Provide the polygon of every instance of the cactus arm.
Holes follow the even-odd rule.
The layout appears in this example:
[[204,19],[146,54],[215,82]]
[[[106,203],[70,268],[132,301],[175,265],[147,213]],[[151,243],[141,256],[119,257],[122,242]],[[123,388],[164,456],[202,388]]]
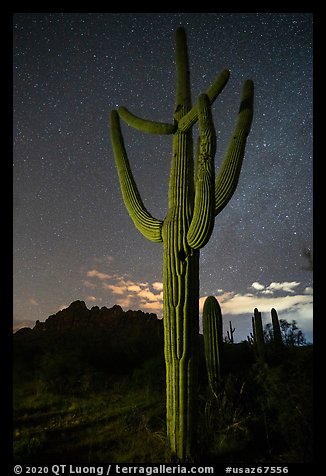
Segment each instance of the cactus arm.
[[216,150],[216,135],[214,125],[212,118],[209,97],[205,94],[201,94],[198,100],[199,134],[199,148],[196,172],[195,199],[194,210],[193,215],[187,235],[187,242],[190,247],[194,249],[198,249],[204,246],[208,241],[211,235],[214,225],[214,185],[215,181],[214,162],[214,158]]
[[158,122],[153,121],[140,118],[133,114],[124,107],[119,107],[117,110],[119,115],[121,119],[123,119],[125,123],[134,128],[142,132],[165,135],[172,134],[176,131],[178,125],[173,124]]
[[[206,93],[208,97],[211,104],[212,104],[224,88],[229,78],[230,73],[228,69],[224,69],[217,77],[210,87],[207,89]],[[194,125],[198,119],[198,101],[187,114],[182,117],[178,124],[178,129],[184,132]]]
[[234,131],[225,155],[220,171],[215,180],[215,216],[222,211],[231,198],[236,188],[239,178],[244,155],[247,137],[250,131],[253,114],[253,94],[254,90],[252,80],[246,80],[244,84],[242,92],[241,102],[237,120]]
[[128,159],[124,145],[123,137],[121,131],[119,117],[117,111],[113,110],[111,114],[111,137],[116,165],[118,173],[120,185],[124,202],[128,212],[138,230],[149,240],[155,242],[162,242],[162,238],[161,231],[163,222],[151,216],[145,207],[140,196],[137,186],[133,177]]
[[189,67],[188,52],[186,34],[184,28],[180,27],[176,31],[176,66],[177,70],[176,83],[176,105],[174,113],[174,118],[178,121],[186,114],[188,113],[192,106],[191,101],[190,74]]
[[211,103],[212,104],[218,96],[221,93],[228,81],[230,76],[230,71],[226,68],[221,71],[221,72],[216,78],[212,84],[207,90],[206,94],[207,94]]

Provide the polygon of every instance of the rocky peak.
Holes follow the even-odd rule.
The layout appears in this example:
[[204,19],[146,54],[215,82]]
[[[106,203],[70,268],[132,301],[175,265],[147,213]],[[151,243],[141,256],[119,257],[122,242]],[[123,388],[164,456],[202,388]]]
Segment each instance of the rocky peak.
[[115,328],[125,325],[127,321],[139,321],[139,324],[146,322],[159,322],[155,313],[145,313],[139,310],[135,311],[129,310],[125,312],[120,305],[115,305],[111,308],[94,306],[89,310],[84,301],[77,300],[73,302],[67,307],[48,317],[45,322],[37,321],[33,331],[61,330],[86,327],[96,327]]

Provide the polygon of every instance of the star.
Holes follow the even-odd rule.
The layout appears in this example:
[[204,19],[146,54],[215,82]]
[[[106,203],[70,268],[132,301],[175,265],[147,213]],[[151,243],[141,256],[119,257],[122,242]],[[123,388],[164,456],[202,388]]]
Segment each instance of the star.
[[[308,338],[312,340],[312,295],[308,303],[302,297],[306,288],[312,288],[312,273],[304,269],[303,248],[312,249],[312,49],[313,33],[312,13],[75,13],[15,13],[13,17],[14,49],[13,63],[14,275],[14,320],[44,320],[63,306],[80,299],[93,306],[97,302],[110,307],[117,303],[119,283],[128,279],[135,286],[162,282],[162,249],[160,245],[146,241],[135,228],[124,206],[118,181],[109,134],[110,111],[122,105],[141,117],[164,122],[172,121],[175,104],[175,31],[179,25],[185,26],[188,43],[193,101],[208,88],[219,72],[227,67],[231,72],[229,82],[212,107],[217,133],[216,171],[218,171],[236,120],[241,87],[245,79],[251,78],[255,85],[254,118],[236,191],[227,206],[216,218],[212,238],[201,252],[200,271],[200,295],[216,294],[220,288],[234,304],[232,319],[238,330],[238,339],[247,337],[241,333],[252,313],[252,308],[237,315],[236,303],[248,295],[251,283],[258,282],[265,288],[271,283],[300,282],[296,289],[298,316],[289,308],[279,309],[281,318],[297,318]],[[148,210],[157,218],[164,219],[167,213],[170,166],[172,150],[171,137],[145,135],[122,124],[126,149],[139,191]],[[257,288],[254,296],[266,304],[266,311],[283,303],[274,289],[268,302]],[[92,269],[112,278],[100,281],[86,275]]]

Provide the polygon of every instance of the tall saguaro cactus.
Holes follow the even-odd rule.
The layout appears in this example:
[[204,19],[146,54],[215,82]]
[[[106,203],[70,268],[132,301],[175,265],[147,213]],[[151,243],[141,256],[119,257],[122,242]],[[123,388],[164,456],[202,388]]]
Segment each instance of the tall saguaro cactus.
[[[138,230],[152,242],[163,242],[163,299],[164,347],[166,367],[166,411],[167,433],[172,455],[179,461],[191,460],[196,414],[196,389],[199,322],[199,250],[208,242],[213,229],[215,216],[224,208],[232,196],[237,185],[244,154],[246,139],[251,127],[253,111],[253,83],[248,79],[244,84],[238,117],[232,137],[219,173],[215,179],[214,160],[216,145],[216,136],[211,113],[211,106],[228,81],[229,71],[224,69],[204,94],[199,95],[196,103],[192,106],[186,35],[183,28],[178,28],[176,34],[176,99],[172,123],[161,123],[139,118],[123,107],[113,110],[111,116],[111,139],[123,198],[129,214]],[[125,149],[120,123],[120,118],[135,129],[153,134],[172,134],[172,158],[168,197],[168,211],[164,220],[154,218],[144,206],[132,173]],[[199,144],[196,168],[193,159],[192,128],[198,120],[199,128]]]

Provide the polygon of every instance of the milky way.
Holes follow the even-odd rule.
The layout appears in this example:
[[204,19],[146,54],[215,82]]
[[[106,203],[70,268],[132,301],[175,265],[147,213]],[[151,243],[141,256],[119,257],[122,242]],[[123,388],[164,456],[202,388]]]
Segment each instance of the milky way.
[[[221,70],[227,67],[231,73],[229,82],[213,106],[213,115],[218,135],[216,165],[218,169],[235,122],[242,83],[249,77],[255,84],[254,118],[238,186],[230,202],[216,218],[212,238],[201,252],[200,271],[200,296],[213,294],[219,299],[227,328],[230,319],[236,328],[235,338],[240,340],[250,333],[250,319],[254,307],[260,308],[267,323],[271,307],[278,309],[280,318],[298,321],[308,339],[312,341],[312,273],[302,252],[304,248],[312,250],[312,52],[313,18],[311,13],[16,13],[13,18],[14,40],[13,62],[14,124],[14,265],[13,270],[14,320],[30,325],[37,319],[42,320],[78,299],[84,300],[89,308],[94,305],[112,307],[116,302],[127,308],[160,313],[162,302],[162,246],[146,240],[135,228],[124,207],[118,183],[109,134],[109,112],[121,104],[140,117],[171,123],[175,102],[175,30],[181,24],[187,33],[193,101],[208,88]],[[145,205],[154,217],[163,219],[167,211],[167,197],[171,152],[171,136],[150,136],[123,126],[126,147],[133,172]]]

